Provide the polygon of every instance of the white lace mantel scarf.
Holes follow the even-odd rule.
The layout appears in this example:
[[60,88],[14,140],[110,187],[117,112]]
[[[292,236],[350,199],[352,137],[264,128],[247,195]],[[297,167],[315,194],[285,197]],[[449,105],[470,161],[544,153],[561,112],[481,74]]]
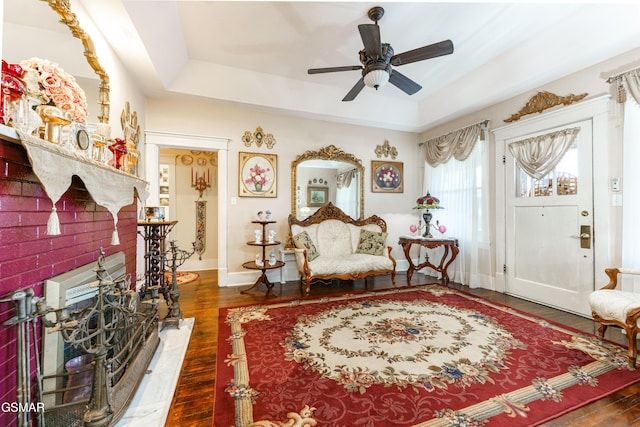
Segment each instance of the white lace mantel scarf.
[[138,196],[142,202],[148,197],[147,182],[139,178],[123,172],[112,167],[83,157],[63,147],[43,140],[19,131],[17,131],[21,143],[26,150],[34,172],[42,184],[53,205],[52,211],[47,224],[47,235],[57,235],[61,234],[59,219],[57,213],[56,204],[71,185],[73,175],[77,175],[82,180],[93,199],[97,204],[104,207],[111,213],[114,223],[111,244],[116,245],[120,243],[117,229],[118,213],[120,209],[133,203],[134,199],[134,187],[137,191]]

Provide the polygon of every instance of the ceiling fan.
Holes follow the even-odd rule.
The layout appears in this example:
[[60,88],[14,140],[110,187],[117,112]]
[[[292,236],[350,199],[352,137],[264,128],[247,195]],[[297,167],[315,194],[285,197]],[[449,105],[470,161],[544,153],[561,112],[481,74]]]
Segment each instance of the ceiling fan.
[[352,101],[362,90],[366,86],[377,89],[389,82],[411,96],[423,87],[397,71],[393,67],[446,55],[453,53],[453,44],[450,39],[395,55],[394,51],[390,44],[381,42],[378,22],[384,14],[384,9],[380,7],[373,7],[368,12],[368,17],[375,23],[357,25],[365,48],[359,52],[359,58],[362,65],[309,69],[307,74],[314,74],[358,70],[362,70],[362,77],[341,101]]

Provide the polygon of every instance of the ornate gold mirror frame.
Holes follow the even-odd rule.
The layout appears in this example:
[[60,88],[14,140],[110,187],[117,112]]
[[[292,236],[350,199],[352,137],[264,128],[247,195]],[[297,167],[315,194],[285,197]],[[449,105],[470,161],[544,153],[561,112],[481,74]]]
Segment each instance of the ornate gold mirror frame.
[[110,95],[109,76],[99,62],[94,45],[90,37],[80,26],[76,15],[71,11],[70,0],[40,0],[47,3],[60,17],[60,21],[69,28],[73,36],[81,40],[84,48],[84,54],[89,64],[95,72],[100,77],[99,94],[99,98],[98,103],[100,107],[99,122],[107,124],[109,122],[110,104]]
[[296,157],[291,166],[291,214],[296,216],[297,212],[297,166],[301,163],[308,160],[327,160],[344,162],[352,164],[359,170],[359,219],[364,218],[364,167],[361,160],[351,154],[347,153],[333,145],[329,145],[316,151],[308,151]]

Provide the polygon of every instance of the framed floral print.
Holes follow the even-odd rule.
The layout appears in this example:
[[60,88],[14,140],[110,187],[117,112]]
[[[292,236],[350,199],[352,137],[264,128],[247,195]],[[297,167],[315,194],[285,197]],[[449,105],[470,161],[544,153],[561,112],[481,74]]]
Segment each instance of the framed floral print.
[[277,155],[273,154],[262,154],[256,153],[239,152],[239,197],[252,197],[275,198],[277,194]]
[[372,161],[372,175],[371,179],[372,183],[372,192],[393,193],[403,193],[403,162]]

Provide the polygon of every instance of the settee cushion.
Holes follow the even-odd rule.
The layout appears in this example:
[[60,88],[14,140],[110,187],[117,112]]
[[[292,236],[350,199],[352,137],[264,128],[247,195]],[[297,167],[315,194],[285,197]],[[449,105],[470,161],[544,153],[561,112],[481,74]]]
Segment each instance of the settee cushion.
[[[635,293],[613,289],[601,289],[591,293],[589,297],[589,301],[592,311],[604,319],[611,320],[615,320],[623,324],[627,323],[627,315],[630,311],[640,307],[640,295]],[[640,325],[640,318],[637,323]]]
[[375,255],[383,255],[387,236],[387,232],[378,232],[362,229],[360,231],[359,243],[356,249],[356,253]]
[[394,265],[392,260],[385,256],[374,256],[367,254],[359,254],[355,253],[344,256],[328,256],[322,255],[315,260],[309,263],[309,267],[314,275],[347,275],[356,273],[364,273],[373,271],[390,270],[394,269]]
[[305,230],[293,236],[293,240],[295,245],[298,249],[303,249],[307,251],[307,258],[310,262],[314,260],[320,255],[317,249],[309,235]]
[[323,256],[328,256],[337,257],[350,255],[354,252],[353,250],[350,229],[347,224],[339,220],[332,219],[328,219],[319,223],[316,233],[317,238],[315,241],[319,251]]

